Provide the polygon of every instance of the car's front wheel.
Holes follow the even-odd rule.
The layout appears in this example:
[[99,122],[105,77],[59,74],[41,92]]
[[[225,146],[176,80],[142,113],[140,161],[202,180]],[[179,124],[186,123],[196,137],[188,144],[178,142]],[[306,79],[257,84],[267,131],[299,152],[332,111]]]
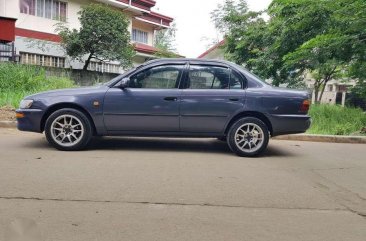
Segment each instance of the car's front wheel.
[[269,140],[269,134],[268,127],[260,119],[252,117],[246,117],[238,120],[230,127],[227,138],[227,142],[231,150],[240,156],[249,157],[257,156],[263,152],[266,148],[268,144]]
[[92,136],[92,128],[91,124],[89,120],[85,114],[75,109],[65,108],[56,111],[49,116],[46,122],[45,127],[45,134],[48,141],[51,145],[60,150],[67,151],[81,150],[87,146]]

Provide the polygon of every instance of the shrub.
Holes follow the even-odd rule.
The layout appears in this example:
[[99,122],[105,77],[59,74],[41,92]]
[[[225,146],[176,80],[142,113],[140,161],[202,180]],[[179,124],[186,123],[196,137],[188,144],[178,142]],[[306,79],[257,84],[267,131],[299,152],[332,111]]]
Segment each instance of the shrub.
[[366,114],[362,110],[358,108],[354,108],[344,107],[337,105],[327,105],[323,104],[321,105],[312,105],[310,109],[309,114],[312,118],[312,126],[307,132],[313,134],[319,134],[342,135],[348,135],[361,132],[362,129],[366,127]]

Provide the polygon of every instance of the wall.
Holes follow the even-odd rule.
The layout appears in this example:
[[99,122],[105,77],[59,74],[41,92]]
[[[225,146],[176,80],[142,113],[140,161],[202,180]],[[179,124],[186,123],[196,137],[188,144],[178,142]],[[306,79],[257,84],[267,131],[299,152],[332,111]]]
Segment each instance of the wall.
[[92,71],[74,70],[76,69],[71,70],[69,69],[51,68],[49,67],[44,69],[46,69],[46,75],[48,76],[65,77],[70,79],[74,81],[77,85],[84,86],[89,86],[93,85],[97,83],[101,83],[106,82],[114,78],[120,74],[106,73],[104,73]]

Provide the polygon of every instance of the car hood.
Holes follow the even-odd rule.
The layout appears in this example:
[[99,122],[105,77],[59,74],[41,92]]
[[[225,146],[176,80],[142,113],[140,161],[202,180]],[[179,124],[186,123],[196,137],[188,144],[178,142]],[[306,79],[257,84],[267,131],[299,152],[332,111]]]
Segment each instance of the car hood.
[[83,87],[75,88],[61,89],[48,91],[42,92],[28,96],[24,99],[37,99],[49,97],[62,96],[72,96],[90,94],[97,92],[104,91],[105,91],[109,88],[106,86],[95,86],[91,87]]

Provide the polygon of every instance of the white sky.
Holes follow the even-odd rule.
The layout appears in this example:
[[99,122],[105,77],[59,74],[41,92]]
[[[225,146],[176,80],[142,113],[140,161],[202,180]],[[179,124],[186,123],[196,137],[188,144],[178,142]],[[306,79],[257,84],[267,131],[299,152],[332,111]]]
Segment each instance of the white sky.
[[[216,8],[218,3],[223,3],[225,0],[156,0],[156,5],[154,10],[160,13],[174,18],[177,25],[176,46],[179,54],[189,57],[197,57],[202,53],[206,51],[213,39],[222,39],[221,33],[217,32],[210,18],[210,13]],[[247,0],[250,9],[257,11],[267,8],[271,1],[272,0]]]

